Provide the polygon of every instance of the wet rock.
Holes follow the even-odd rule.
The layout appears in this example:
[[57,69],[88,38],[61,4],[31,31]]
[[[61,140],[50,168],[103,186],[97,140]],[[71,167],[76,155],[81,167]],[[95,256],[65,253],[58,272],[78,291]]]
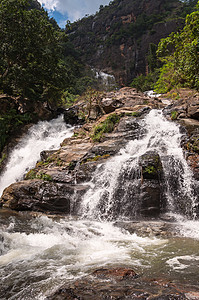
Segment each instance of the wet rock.
[[193,155],[189,155],[187,159],[188,163],[191,168],[193,172],[194,177],[198,182],[199,180],[199,158],[198,154],[191,154]]
[[190,99],[187,111],[187,116],[190,118],[194,119],[199,120],[199,94],[196,94],[195,97],[194,97]]
[[155,181],[149,180],[151,181],[146,183],[146,182],[141,185],[140,192],[140,203],[141,201],[140,214],[141,216],[150,217],[156,217],[160,214],[161,210],[161,195],[162,193],[160,184]]
[[[18,210],[40,210],[44,211],[53,210],[53,203],[55,203],[55,211],[61,212],[58,203],[60,200],[60,208],[66,200],[71,209],[66,208],[61,211],[65,213],[72,212],[77,212],[80,198],[79,194],[83,195],[86,189],[80,186],[91,180],[98,165],[103,165],[112,156],[117,154],[130,140],[142,138],[146,132],[142,125],[142,118],[151,108],[163,106],[168,104],[162,104],[159,99],[151,99],[141,93],[137,93],[135,89],[129,88],[123,88],[117,91],[107,93],[101,100],[101,106],[104,102],[104,114],[105,112],[105,106],[116,114],[120,120],[114,124],[113,132],[103,133],[103,139],[99,142],[94,142],[92,137],[95,127],[105,121],[112,113],[103,115],[103,110],[98,111],[97,122],[87,122],[81,127],[76,128],[73,138],[68,138],[63,141],[59,150],[55,151],[45,151],[41,152],[42,162],[38,163],[33,170],[34,176],[29,178],[40,178],[40,182],[37,186],[42,186],[42,182],[47,186],[44,194],[49,196],[49,202],[46,200],[45,208],[41,206],[43,196],[35,197],[27,190],[24,193],[24,184],[18,183],[5,193],[2,199],[3,206],[11,207]],[[152,218],[156,217],[164,210],[166,206],[163,194],[163,179],[162,165],[158,155],[155,151],[147,153],[140,158],[138,169],[127,169],[119,175],[118,184],[113,194],[113,200],[115,204],[111,211],[115,217],[122,216],[131,218],[144,217]],[[180,128],[184,130],[184,137],[188,131],[189,137],[183,139],[182,143],[186,151],[186,155],[190,164],[194,171],[195,179],[199,178],[198,172],[199,168],[198,157],[198,132],[195,131],[199,126],[199,121],[185,118],[178,121],[182,126]],[[83,121],[79,118],[81,109],[86,107],[87,103],[82,102],[69,109],[65,114],[65,119],[67,123],[76,124]],[[173,101],[168,108],[168,117],[170,118],[171,111],[176,110],[186,114],[188,97],[186,100]],[[170,184],[174,189],[178,181],[175,174],[171,174]],[[46,183],[42,178],[42,173],[47,178],[52,179]],[[102,202],[107,200],[107,194],[102,197]],[[67,196],[61,192],[65,187]],[[97,109],[97,101],[92,109]],[[31,188],[35,185],[29,180]],[[12,193],[13,197],[11,202],[9,198]],[[184,208],[179,207],[179,211],[184,211]],[[72,207],[69,198],[72,199]],[[128,164],[131,165],[130,159]],[[56,191],[56,187],[60,187]],[[55,188],[56,192],[52,192]]]
[[163,171],[161,161],[159,156],[160,155],[155,152],[148,152],[146,153],[140,157],[139,162],[140,168],[141,166],[141,171],[143,179],[154,179],[160,181],[161,176]]
[[68,215],[71,211],[71,203],[74,194],[81,196],[86,191],[87,187],[78,185],[74,186],[59,183],[43,181],[41,180],[36,179],[32,180],[28,180],[15,183],[6,188],[3,193],[1,200],[5,207],[9,207],[11,209],[19,211],[26,211],[31,210],[45,212],[52,212],[61,214],[63,213]]
[[[53,294],[48,296],[46,300],[73,300],[77,299],[82,300],[94,300],[92,299],[101,300],[133,300],[140,299],[144,300],[148,299],[153,300],[166,300],[170,299],[177,300],[183,300],[187,299],[182,287],[176,286],[173,283],[163,279],[152,279],[139,276],[131,269],[120,267],[116,269],[99,269],[95,271],[89,276],[87,276],[73,282],[67,283],[61,287]],[[196,291],[186,290],[186,295],[195,296],[198,292]],[[187,298],[191,300],[195,298]]]
[[184,119],[180,122],[184,127],[185,128],[187,133],[183,142],[182,145],[185,151],[185,155],[187,159],[187,161],[193,172],[194,177],[198,182],[199,178],[199,122],[198,120],[188,119]]
[[[90,158],[90,162],[88,157],[85,162],[82,162],[78,167],[76,171],[75,169],[75,178],[77,183],[89,182],[91,180],[95,170],[96,170],[97,164],[102,162],[103,158],[102,156],[97,157],[96,155],[94,158]],[[104,159],[106,159],[105,157]]]
[[139,164],[141,168],[141,174],[142,180],[141,178],[142,183],[140,189],[140,211],[141,215],[145,216],[152,217],[158,216],[161,210],[162,206],[161,200],[162,190],[161,181],[163,173],[162,165],[160,159],[159,155],[155,152],[147,152],[147,153],[141,156],[139,162]]
[[51,155],[57,151],[58,150],[43,150],[40,154],[41,160],[44,161],[48,159]]
[[199,154],[199,128],[198,128],[194,130],[189,138],[187,143],[186,146],[187,150],[188,150],[195,153]]
[[[8,188],[2,199],[3,206],[18,210],[30,210],[53,211],[53,202],[54,204],[54,211],[58,213],[62,210],[63,213],[77,213],[80,198],[78,193],[74,192],[78,185],[90,181],[95,171],[98,164],[102,164],[113,155],[117,154],[121,148],[125,146],[128,141],[132,139],[139,138],[141,134],[140,120],[130,113],[130,115],[126,115],[123,110],[121,119],[113,132],[105,134],[103,142],[93,143],[87,134],[83,137],[77,131],[77,137],[75,136],[64,140],[59,150],[51,153],[47,151],[42,153],[43,162],[37,164],[36,168],[31,171],[29,178],[52,179],[46,185],[45,196],[45,204],[41,205],[43,197],[39,196],[39,198],[28,195],[28,191],[26,188],[26,198],[24,195],[24,184],[18,183],[12,186],[13,193]],[[140,174],[138,169],[139,180],[133,169],[131,173],[127,170],[119,179],[120,184],[116,189],[113,196],[115,200],[114,211],[112,212],[115,217],[122,215],[130,217],[135,217],[138,204],[140,189]],[[159,190],[150,183],[150,187],[142,186],[141,188],[143,203],[148,195],[154,193],[158,199],[157,191]],[[158,200],[148,201],[148,212],[150,209],[150,215],[156,209]],[[72,198],[72,209],[67,208],[63,209],[59,208],[57,203],[60,202],[60,207],[63,207],[64,201],[68,202],[70,207],[70,198]],[[71,192],[66,198],[61,191],[63,185],[68,188]],[[51,191],[58,186],[60,190],[56,189],[56,193]],[[12,200],[9,201],[10,194],[13,194]],[[26,184],[32,186],[31,180]],[[91,128],[87,125],[88,134]],[[106,116],[101,118],[102,122]],[[42,182],[37,185],[42,186]],[[136,178],[136,184],[133,183]],[[135,109],[140,109],[140,106]],[[47,194],[49,198],[47,201]]]
[[[168,105],[163,111],[164,115],[173,120],[187,119],[187,118],[195,120],[199,120],[199,93],[195,93],[197,92],[193,90],[185,89],[182,88],[177,90],[177,91],[173,93],[174,94],[178,95],[179,99],[171,100],[171,104]],[[171,94],[172,95],[172,92],[170,92]]]
[[129,131],[134,134],[134,138],[138,138],[141,126],[140,126],[139,122],[140,121],[135,118],[133,118],[133,114],[132,112],[132,115],[122,118],[117,127],[116,132],[125,132],[127,133]]
[[164,238],[173,237],[171,236],[176,236],[177,232],[176,231],[176,224],[175,220],[167,222],[168,221],[164,221],[164,216],[162,217],[161,215],[161,220],[157,220],[151,221],[153,220],[147,221],[140,220],[138,221],[132,221],[126,222],[118,221],[114,223],[114,226],[127,230],[130,234],[136,233],[138,235],[145,236],[149,236],[151,237],[156,236]]
[[186,133],[187,131],[189,135],[191,135],[195,129],[196,130],[198,127],[199,129],[199,121],[197,120],[185,118],[186,119],[182,119],[178,122],[185,128],[186,128]]
[[93,146],[93,145],[90,140],[90,139],[85,138],[81,139],[69,138],[70,139],[65,139],[62,144],[62,147],[57,156],[57,159],[59,159],[63,162],[67,164],[73,161],[81,161],[83,158]]
[[101,156],[108,155],[110,156],[116,154],[119,150],[122,144],[123,144],[121,140],[118,139],[117,141],[112,139],[107,139],[107,140],[99,144],[93,146],[92,150],[91,148],[91,153]]
[[79,113],[79,108],[80,110],[79,106],[74,106],[70,108],[64,112],[64,119],[67,124],[74,125],[83,124],[85,120],[81,117]]
[[99,278],[104,278],[102,279],[108,278],[106,279],[114,278],[116,280],[120,280],[132,278],[137,278],[138,276],[134,270],[132,269],[119,268],[113,269],[101,268],[103,269],[99,269],[93,272],[93,275]]

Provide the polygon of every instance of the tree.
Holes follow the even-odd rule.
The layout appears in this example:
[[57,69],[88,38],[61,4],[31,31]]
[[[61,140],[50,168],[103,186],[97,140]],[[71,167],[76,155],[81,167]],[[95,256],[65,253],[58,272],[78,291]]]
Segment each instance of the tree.
[[59,40],[63,37],[64,33],[59,32],[55,30],[49,20],[47,15],[44,10],[32,9],[29,8],[28,0],[0,0],[0,89],[4,92],[13,95],[19,95],[30,99],[51,100],[55,99],[67,83],[68,74],[64,65],[60,60],[60,53]]
[[182,31],[177,33],[173,33],[168,37],[160,41],[157,52],[158,55],[164,64],[162,68],[161,67],[160,77],[156,85],[156,90],[162,92],[167,92],[173,87],[177,85],[184,87],[188,87],[193,88],[199,90],[199,1],[196,7],[196,11],[188,15],[187,14],[185,25]]

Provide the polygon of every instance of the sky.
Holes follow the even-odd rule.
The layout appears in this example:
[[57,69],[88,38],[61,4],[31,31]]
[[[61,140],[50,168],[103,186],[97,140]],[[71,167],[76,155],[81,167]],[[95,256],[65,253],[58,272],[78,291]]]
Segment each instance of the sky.
[[64,28],[67,20],[69,20],[72,22],[79,19],[83,17],[87,14],[95,14],[99,9],[100,5],[105,5],[109,4],[110,0],[38,0],[43,7],[48,11],[49,16],[54,18],[56,20],[60,27]]

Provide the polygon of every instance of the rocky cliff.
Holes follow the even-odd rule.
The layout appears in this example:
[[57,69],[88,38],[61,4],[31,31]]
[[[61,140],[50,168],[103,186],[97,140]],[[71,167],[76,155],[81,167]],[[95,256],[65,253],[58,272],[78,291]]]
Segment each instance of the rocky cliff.
[[138,75],[147,73],[150,69],[154,67],[153,62],[155,55],[155,50],[154,45],[157,45],[161,38],[167,37],[170,33],[177,30],[183,26],[184,22],[184,11],[189,12],[197,1],[189,1],[185,3],[178,1],[170,0],[165,2],[164,0],[151,1],[145,0],[116,0],[110,2],[110,6],[101,6],[99,12],[92,16],[86,17],[74,23],[70,26],[67,26],[67,30],[70,40],[81,53],[83,60],[92,67],[96,68],[115,75],[117,81],[120,85],[127,84],[132,81],[132,79]]

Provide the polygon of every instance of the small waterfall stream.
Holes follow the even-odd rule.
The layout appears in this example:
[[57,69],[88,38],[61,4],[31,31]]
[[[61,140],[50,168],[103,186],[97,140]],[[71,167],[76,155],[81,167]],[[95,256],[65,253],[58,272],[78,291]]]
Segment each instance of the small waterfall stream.
[[73,133],[73,127],[66,125],[63,119],[63,114],[57,118],[50,121],[41,121],[35,125],[30,128],[25,136],[21,139],[19,143],[13,150],[10,154],[10,157],[7,164],[6,169],[2,176],[0,178],[0,195],[1,195],[5,187],[23,178],[23,176],[27,171],[35,166],[36,162],[40,159],[40,155],[41,151],[46,150],[50,150],[59,149],[60,145],[64,138],[70,137]]
[[90,184],[91,187],[84,197],[81,209],[84,216],[89,218],[114,219],[117,217],[123,217],[136,216],[139,206],[139,192],[141,184],[141,178],[139,162],[140,157],[145,154],[150,152],[154,152],[158,154],[162,163],[164,176],[165,188],[165,195],[167,202],[167,211],[174,212],[179,212],[179,207],[183,206],[186,200],[186,214],[195,217],[196,198],[194,194],[194,186],[195,182],[192,173],[185,160],[181,146],[181,140],[182,136],[179,126],[172,122],[170,122],[164,118],[162,111],[152,110],[142,121],[141,127],[145,129],[145,134],[139,139],[132,140],[115,156],[104,165],[99,166]]
[[[140,122],[144,132],[140,138],[131,141],[105,164],[99,165],[93,178],[90,183],[90,188],[83,198],[80,212],[83,218],[63,217],[32,216],[28,213],[15,213],[0,209],[0,299],[25,300],[37,299],[42,300],[55,289],[65,282],[69,282],[88,274],[97,268],[108,266],[124,266],[131,267],[140,274],[144,273],[146,278],[158,277],[186,285],[191,282],[192,287],[198,288],[199,246],[199,235],[198,231],[199,221],[195,220],[195,212],[196,198],[193,187],[196,183],[183,155],[180,145],[182,136],[179,126],[172,122],[167,121],[163,116],[161,111],[153,110]],[[141,185],[140,175],[139,158],[149,151],[154,151],[158,153],[162,163],[165,183],[164,190],[167,200],[167,209],[174,218],[174,224],[177,236],[171,237],[140,236],[116,225],[113,220],[122,220],[128,221],[130,215],[133,222],[139,203],[139,189]],[[64,138],[72,134],[72,129],[64,124],[60,116],[58,119],[50,122],[42,122],[30,129],[28,134],[13,152],[6,171],[1,178],[1,189],[12,182],[21,178],[26,170],[34,165],[39,157],[39,153],[45,149],[55,149]],[[188,221],[185,216],[179,215],[179,206],[186,202],[187,215],[192,216]],[[28,158],[22,158],[26,153]],[[129,214],[130,210],[134,212]]]

